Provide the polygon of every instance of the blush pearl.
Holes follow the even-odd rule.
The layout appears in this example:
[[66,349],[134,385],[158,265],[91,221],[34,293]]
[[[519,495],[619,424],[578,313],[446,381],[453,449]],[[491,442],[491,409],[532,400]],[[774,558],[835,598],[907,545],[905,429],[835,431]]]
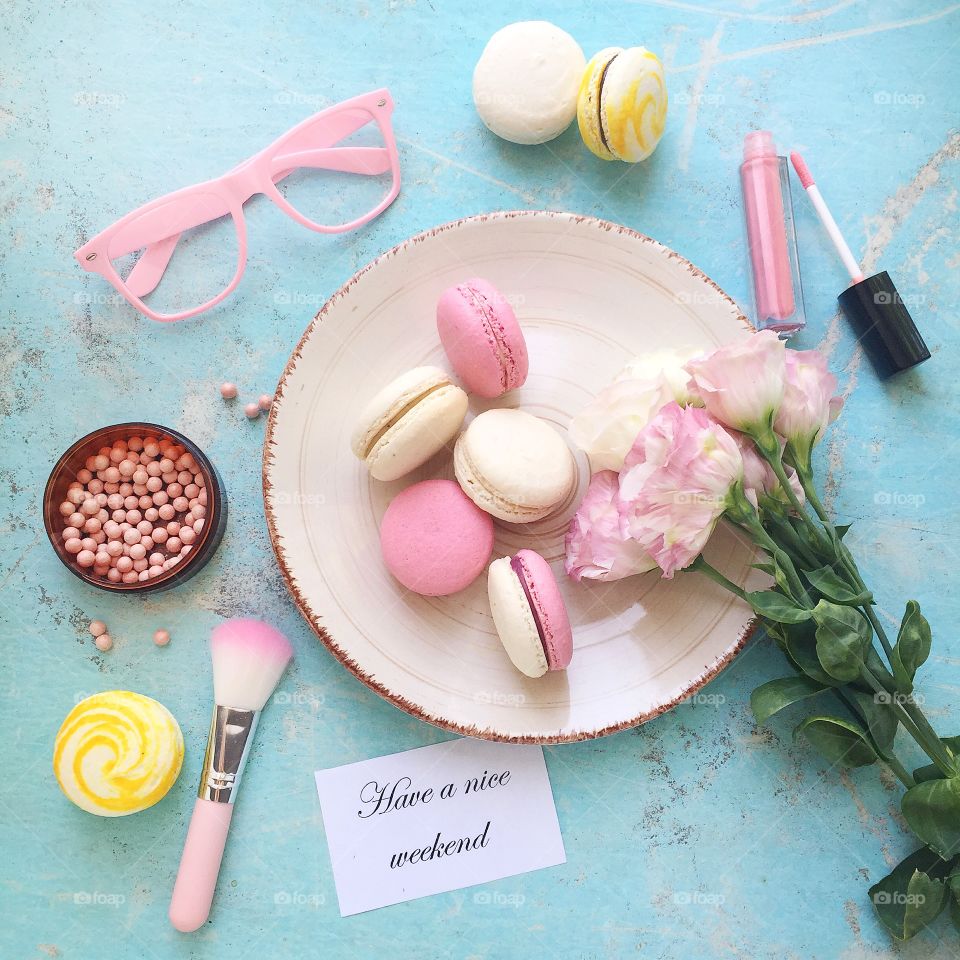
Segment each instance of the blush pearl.
[[167,645],[170,641],[170,635],[168,631],[163,629],[157,629],[153,635],[153,640],[156,645],[161,646]]
[[223,382],[220,387],[220,391],[222,398],[228,400],[236,398],[238,394],[238,389],[235,384],[228,382]]
[[258,404],[261,410],[265,412],[269,411],[272,405],[273,399],[271,396],[263,394],[258,399]]
[[106,652],[112,648],[113,644],[112,638],[108,634],[104,633],[96,637],[95,644],[98,650]]
[[257,403],[252,402],[244,405],[244,412],[248,419],[255,419],[260,416],[261,410]]

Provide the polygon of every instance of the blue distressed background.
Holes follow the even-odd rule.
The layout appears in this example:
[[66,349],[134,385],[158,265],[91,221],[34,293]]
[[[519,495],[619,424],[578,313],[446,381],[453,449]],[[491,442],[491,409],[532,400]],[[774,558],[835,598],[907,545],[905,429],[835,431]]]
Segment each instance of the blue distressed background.
[[[321,956],[583,956],[799,958],[955,957],[957,940],[944,923],[905,948],[894,948],[873,917],[865,891],[912,847],[898,820],[899,786],[874,768],[840,775],[791,739],[789,713],[758,730],[746,706],[752,687],[785,671],[778,651],[759,641],[705,691],[708,695],[644,727],[608,739],[546,750],[569,860],[565,866],[340,920],[311,771],[432,742],[446,736],[379,700],[335,663],[298,618],[275,568],[262,514],[260,456],[263,426],[220,402],[216,385],[232,378],[247,397],[271,390],[298,335],[325,298],[370,258],[413,233],[458,216],[518,206],[569,210],[624,222],[679,250],[742,302],[748,302],[737,171],[744,132],[771,127],[781,145],[803,149],[855,252],[895,275],[934,353],[926,366],[881,387],[834,308],[845,278],[803,196],[796,199],[809,326],[798,342],[827,349],[849,401],[819,459],[831,503],[854,527],[849,537],[892,625],[909,597],[918,598],[935,629],[936,649],[921,686],[928,713],[945,734],[958,734],[957,472],[960,467],[957,345],[960,4],[924,0],[572,2],[375,2],[134,4],[7,2],[2,20],[0,250],[2,312],[3,618],[0,955],[11,960]],[[71,251],[113,219],[163,192],[221,173],[323,105],[380,85],[393,90],[404,180],[402,196],[381,219],[352,236],[322,237],[303,230],[265,201],[249,205],[250,259],[241,287],[226,306],[171,328],[141,318],[72,262]],[[115,598],[87,588],[64,571],[44,540],[37,503],[49,466],[74,438],[101,424],[141,417],[180,428],[206,449],[225,477],[231,499],[230,529],[215,560],[186,587],[155,599]],[[603,46],[644,43],[664,56],[671,98],[667,133],[652,160],[635,168],[599,162],[581,146],[575,127],[546,147],[516,147],[499,141],[479,125],[469,96],[472,67],[490,33],[508,21],[547,16],[574,34],[588,56]],[[261,614],[292,636],[298,656],[265,717],[224,864],[212,923],[191,938],[170,929],[165,910],[193,796],[209,711],[207,633],[222,617]],[[58,791],[50,766],[52,739],[64,715],[81,695],[124,687],[160,698],[182,723],[189,750],[182,777],[163,803],[132,818],[96,819],[72,807]],[[108,621],[117,647],[99,655],[85,629],[92,616]],[[162,625],[175,637],[167,649],[154,648],[149,635]]]

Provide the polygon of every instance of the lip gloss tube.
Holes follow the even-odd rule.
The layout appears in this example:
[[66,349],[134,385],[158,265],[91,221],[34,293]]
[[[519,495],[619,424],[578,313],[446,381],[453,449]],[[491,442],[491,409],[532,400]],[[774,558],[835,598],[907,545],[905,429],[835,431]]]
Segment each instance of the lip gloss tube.
[[740,170],[751,271],[756,325],[758,329],[771,329],[786,337],[803,328],[805,321],[787,157],[777,155],[772,135],[769,131],[754,131],[747,134],[744,143],[744,158]]

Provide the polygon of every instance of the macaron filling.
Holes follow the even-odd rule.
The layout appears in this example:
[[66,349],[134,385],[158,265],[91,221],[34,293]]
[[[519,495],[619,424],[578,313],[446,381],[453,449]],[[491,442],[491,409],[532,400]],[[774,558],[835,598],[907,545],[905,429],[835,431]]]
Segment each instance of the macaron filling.
[[453,385],[447,381],[432,386],[416,396],[390,416],[383,426],[369,440],[363,450],[361,459],[365,459],[389,431],[395,427],[401,420],[428,397]]
[[482,316],[484,327],[499,364],[501,388],[505,391],[511,388],[511,373],[517,366],[503,326],[497,317],[495,309],[481,292],[468,284],[460,284],[458,289],[465,299],[472,302]]
[[523,561],[518,554],[510,558],[510,566],[518,578],[527,602],[529,606],[535,627],[548,664],[548,670],[556,669],[555,661],[551,657],[539,611],[539,607],[535,600],[526,576],[526,568]]
[[601,142],[605,149],[611,153],[614,153],[608,141],[603,120],[602,100],[603,88],[609,68],[619,55],[619,53],[613,56],[604,64],[599,78],[597,90],[596,105],[598,127],[598,131]]

